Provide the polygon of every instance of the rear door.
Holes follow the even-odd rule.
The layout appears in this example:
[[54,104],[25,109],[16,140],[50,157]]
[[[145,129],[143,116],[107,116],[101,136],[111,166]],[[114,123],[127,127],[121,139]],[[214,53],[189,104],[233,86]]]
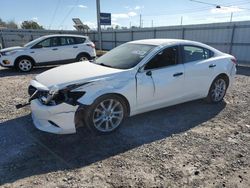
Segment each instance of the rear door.
[[156,108],[178,103],[182,100],[184,89],[183,87],[184,83],[184,68],[183,64],[180,64],[178,60],[179,54],[179,46],[172,46],[174,47],[169,47],[163,50],[153,57],[145,66],[143,71],[137,74],[137,98],[138,108]]
[[61,60],[61,53],[59,39],[58,37],[50,37],[40,42],[33,46],[30,52],[33,55],[31,55],[37,64],[41,63],[45,63],[58,61]]
[[79,46],[77,45],[74,37],[70,37],[66,36],[64,37],[60,37],[60,41],[62,50],[62,55],[64,60],[72,60],[76,59],[76,57],[78,54],[78,50]]
[[214,68],[215,70],[216,65],[213,61],[213,57],[214,53],[208,49],[199,46],[189,45],[183,45],[182,48],[182,54],[185,72],[185,83],[184,85],[186,93],[188,99],[194,99],[204,97],[206,96],[211,83],[211,79],[215,73]]

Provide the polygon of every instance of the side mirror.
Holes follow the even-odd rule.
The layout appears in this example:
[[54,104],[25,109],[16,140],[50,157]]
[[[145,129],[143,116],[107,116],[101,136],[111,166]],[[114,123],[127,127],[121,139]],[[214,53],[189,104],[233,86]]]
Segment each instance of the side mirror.
[[138,69],[138,73],[140,73],[144,72],[144,66],[143,66]]

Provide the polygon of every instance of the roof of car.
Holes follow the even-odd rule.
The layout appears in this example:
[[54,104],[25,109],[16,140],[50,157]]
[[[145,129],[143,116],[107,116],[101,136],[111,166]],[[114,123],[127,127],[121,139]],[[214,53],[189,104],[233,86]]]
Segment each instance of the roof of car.
[[130,43],[142,44],[155,45],[164,45],[173,44],[188,43],[199,43],[197,42],[187,40],[177,39],[142,39],[144,40],[139,40],[131,41]]
[[196,45],[205,48],[207,48],[215,52],[220,53],[222,53],[221,52],[214,48],[203,43],[189,40],[175,39],[145,39],[141,40],[137,40],[129,42],[129,43],[136,44],[141,44],[152,45],[159,46],[176,45],[184,44],[189,45]]
[[49,35],[43,36],[47,38],[50,37],[56,37],[60,36],[67,37],[82,37],[87,38],[87,36],[80,35],[70,34],[51,34],[53,35]]

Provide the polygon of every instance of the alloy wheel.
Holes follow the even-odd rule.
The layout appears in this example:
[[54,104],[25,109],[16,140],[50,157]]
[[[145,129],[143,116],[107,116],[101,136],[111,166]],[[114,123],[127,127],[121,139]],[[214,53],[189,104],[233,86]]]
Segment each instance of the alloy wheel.
[[119,101],[115,99],[108,99],[99,103],[94,110],[93,117],[92,121],[96,129],[101,132],[110,132],[117,128],[121,123],[123,119],[124,115],[124,110],[123,106],[120,101]]
[[217,102],[223,99],[224,96],[226,92],[227,86],[226,81],[224,79],[221,78],[217,79],[214,83],[213,88],[211,92],[211,96],[213,101],[216,102]]
[[26,59],[22,59],[18,64],[19,69],[24,72],[30,71],[32,67],[32,62],[31,61]]

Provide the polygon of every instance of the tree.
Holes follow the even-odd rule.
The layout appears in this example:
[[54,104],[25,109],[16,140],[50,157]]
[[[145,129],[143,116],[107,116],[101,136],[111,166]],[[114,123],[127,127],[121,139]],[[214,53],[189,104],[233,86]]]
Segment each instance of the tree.
[[113,26],[116,28],[114,29],[120,29],[120,26],[118,25]]
[[13,20],[11,21],[6,22],[4,21],[0,18],[0,27],[2,27],[10,29],[17,29],[18,27],[18,26]]
[[44,29],[43,26],[39,25],[37,22],[30,20],[32,21],[23,21],[21,25],[21,28],[24,29]]
[[0,18],[0,26],[2,27],[6,27],[6,23]]
[[12,29],[18,29],[18,25],[13,21],[10,21],[6,23],[7,28]]
[[132,29],[136,29],[140,27],[137,26],[131,26]]

